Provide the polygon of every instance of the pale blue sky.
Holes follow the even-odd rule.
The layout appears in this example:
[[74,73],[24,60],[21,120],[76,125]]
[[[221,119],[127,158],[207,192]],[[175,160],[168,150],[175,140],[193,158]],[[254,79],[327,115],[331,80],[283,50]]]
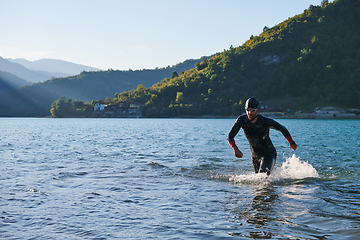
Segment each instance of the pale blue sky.
[[28,60],[35,60],[43,58],[59,59],[103,69],[111,68],[120,70],[135,69],[149,69],[170,66],[188,59],[211,55],[233,46],[240,46],[252,35],[259,35],[262,31],[264,26],[271,27],[293,16],[301,13],[311,5],[320,5],[322,0],[190,0],[61,0],[0,0],[0,56],[4,58],[24,58]]

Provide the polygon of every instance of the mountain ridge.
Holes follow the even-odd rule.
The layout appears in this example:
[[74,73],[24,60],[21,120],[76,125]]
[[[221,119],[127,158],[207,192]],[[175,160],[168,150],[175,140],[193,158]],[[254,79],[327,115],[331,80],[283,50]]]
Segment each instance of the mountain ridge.
[[38,82],[43,81],[49,79],[48,76],[32,71],[21,65],[20,64],[11,62],[1,57],[0,58],[0,70],[6,72],[10,73],[30,82]]
[[18,58],[15,59],[11,58],[7,58],[5,59],[11,62],[16,63],[17,63],[25,67],[30,70],[37,71],[39,71],[49,73],[57,73],[57,75],[63,74],[62,75],[58,77],[64,77],[78,74],[83,71],[100,71],[101,69],[84,65],[71,62],[65,60],[55,59],[50,59],[46,58],[32,61],[26,60],[28,59]]
[[175,65],[164,68],[137,70],[128,70],[126,71],[110,69],[106,71],[88,72],[84,71],[76,75],[67,77],[56,78],[52,78],[43,82],[35,83],[0,94],[0,100],[11,105],[11,109],[0,109],[0,116],[7,117],[13,116],[24,117],[38,117],[50,115],[50,107],[52,102],[63,96],[76,100],[81,100],[89,102],[95,99],[100,99],[103,97],[113,96],[117,93],[128,91],[135,88],[140,84],[149,87],[166,77],[170,77],[173,71],[182,72],[193,68],[198,61],[202,61],[206,57],[202,57],[198,59],[189,59]]
[[31,84],[31,83],[17,76],[7,72],[3,71],[0,70],[0,93],[1,93],[15,89],[20,87],[23,86]]

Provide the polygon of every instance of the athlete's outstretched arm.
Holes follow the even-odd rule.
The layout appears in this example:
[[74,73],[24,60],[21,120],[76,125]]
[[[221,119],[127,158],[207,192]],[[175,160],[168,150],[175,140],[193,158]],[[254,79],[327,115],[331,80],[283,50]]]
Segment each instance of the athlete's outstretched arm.
[[294,151],[296,150],[298,146],[292,138],[291,135],[285,138],[288,140],[288,141],[290,145],[289,144],[290,148],[291,149]]
[[291,148],[294,152],[296,150],[298,145],[295,142],[292,138],[289,132],[286,127],[285,127],[274,120],[273,119],[270,123],[270,127],[281,132],[287,140],[288,141],[290,145],[289,144],[290,150]]

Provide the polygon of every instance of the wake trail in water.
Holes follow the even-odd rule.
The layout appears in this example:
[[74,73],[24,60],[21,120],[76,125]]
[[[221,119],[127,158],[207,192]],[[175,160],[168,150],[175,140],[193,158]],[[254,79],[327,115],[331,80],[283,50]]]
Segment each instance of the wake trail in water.
[[307,162],[299,160],[301,159],[294,154],[292,156],[286,159],[286,161],[281,164],[281,166],[275,168],[272,172],[270,176],[267,176],[266,173],[257,173],[259,174],[251,173],[232,176],[228,180],[237,183],[263,183],[265,184],[287,180],[297,180],[309,178],[318,178],[319,174],[313,166]]

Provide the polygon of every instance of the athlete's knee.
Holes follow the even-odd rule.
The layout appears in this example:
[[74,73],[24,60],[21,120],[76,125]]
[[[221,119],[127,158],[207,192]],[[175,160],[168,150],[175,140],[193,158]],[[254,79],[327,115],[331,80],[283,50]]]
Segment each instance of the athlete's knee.
[[260,169],[261,163],[263,158],[253,158],[252,161],[255,173],[258,173]]
[[261,164],[259,171],[261,173],[266,173],[267,175],[271,175],[270,174],[274,167],[276,159],[274,158],[263,158]]

